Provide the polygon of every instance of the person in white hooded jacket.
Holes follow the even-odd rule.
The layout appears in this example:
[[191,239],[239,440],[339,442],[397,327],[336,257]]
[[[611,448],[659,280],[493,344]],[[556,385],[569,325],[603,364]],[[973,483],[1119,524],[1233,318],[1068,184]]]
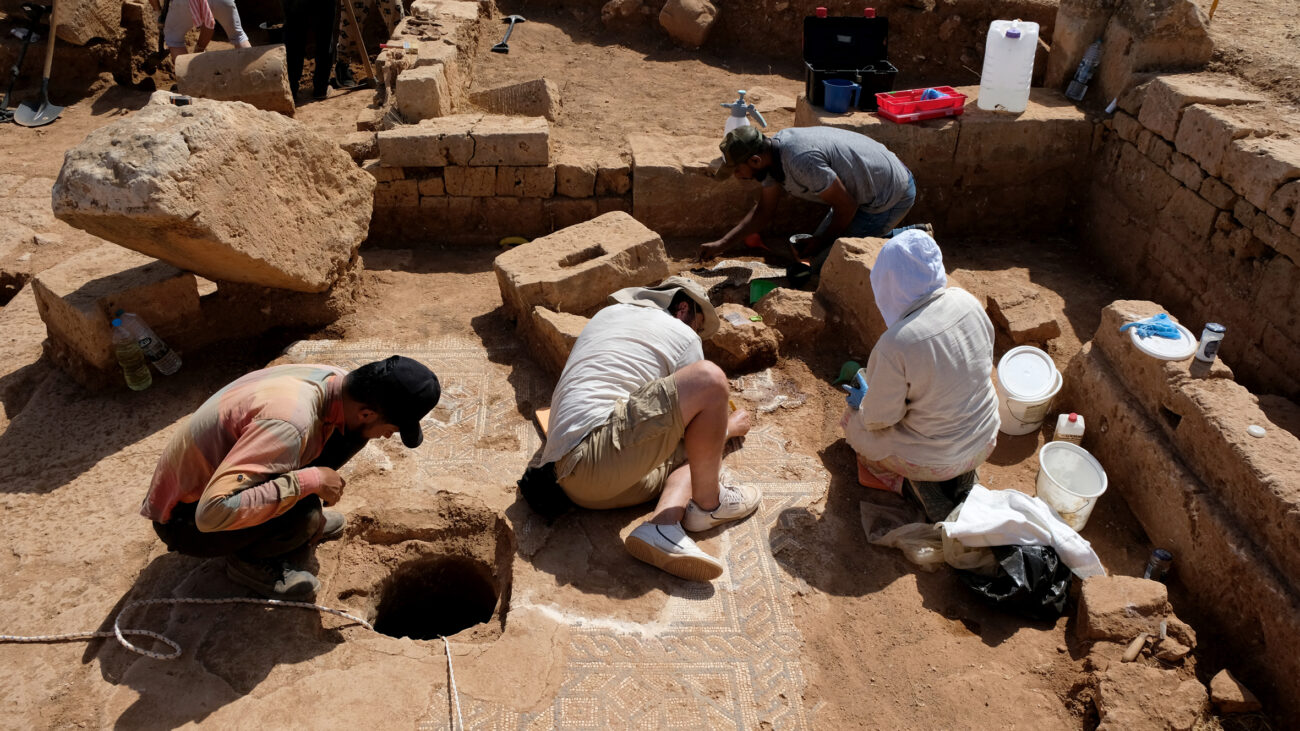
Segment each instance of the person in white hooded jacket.
[[993,326],[977,299],[962,289],[948,286],[941,252],[935,240],[921,231],[906,231],[890,239],[880,251],[870,276],[874,297],[887,328],[871,352],[866,367],[859,372],[866,393],[853,393],[841,423],[848,442],[858,455],[859,481],[866,486],[902,492],[905,481],[930,483],[947,481],[973,471],[994,450],[999,424],[996,392],[991,378],[993,363]]

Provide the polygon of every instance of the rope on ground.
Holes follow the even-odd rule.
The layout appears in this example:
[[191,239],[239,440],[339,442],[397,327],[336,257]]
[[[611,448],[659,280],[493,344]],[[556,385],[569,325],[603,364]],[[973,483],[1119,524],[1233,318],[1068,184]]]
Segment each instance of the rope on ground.
[[[113,631],[94,631],[49,635],[26,636],[12,635],[0,635],[0,642],[27,643],[43,643],[115,637],[122,646],[135,653],[158,660],[173,660],[181,655],[182,649],[179,644],[160,634],[146,629],[122,629],[120,625],[123,616],[138,606],[188,604],[247,604],[308,609],[312,609],[351,620],[372,631],[373,627],[367,621],[344,611],[306,602],[240,597],[224,598],[156,598],[129,601],[114,618]],[[172,648],[172,652],[166,654],[143,649],[127,640],[126,636],[140,636],[152,638]]]
[[452,695],[456,716],[457,725],[454,727],[464,731],[464,726],[457,692],[455,682],[449,643],[445,636],[438,636],[443,640],[447,656],[448,663],[449,683],[449,689]]

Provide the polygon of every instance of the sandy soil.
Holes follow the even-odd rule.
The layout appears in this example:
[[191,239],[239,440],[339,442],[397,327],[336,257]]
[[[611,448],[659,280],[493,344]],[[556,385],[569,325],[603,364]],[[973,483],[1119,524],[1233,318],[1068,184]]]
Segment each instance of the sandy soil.
[[[777,558],[783,569],[808,587],[795,598],[795,621],[805,643],[800,652],[807,680],[804,702],[822,728],[1079,728],[1095,723],[1081,686],[1086,670],[1066,617],[1055,623],[1027,623],[981,605],[947,572],[919,573],[896,552],[867,545],[859,521],[859,501],[901,505],[893,496],[866,492],[855,482],[852,453],[837,433],[843,394],[829,384],[847,354],[831,332],[820,344],[782,359],[775,374],[808,397],[804,405],[759,416],[792,438],[790,449],[816,458],[833,477],[822,499],[783,515],[772,539],[791,538]],[[38,433],[0,434],[7,549],[0,558],[0,591],[30,600],[24,626],[98,624],[103,612],[66,608],[73,603],[108,604],[159,551],[131,504],[144,485],[116,486],[114,498],[63,489],[85,473],[111,485],[113,472],[147,476],[166,429],[223,382],[272,360],[289,341],[278,335],[247,347],[220,349],[188,364],[184,376],[153,389],[148,409],[140,410],[125,393],[86,396],[29,349],[13,354],[3,370],[26,368],[31,389],[66,406],[49,430],[61,438],[52,457]],[[485,32],[476,87],[546,76],[560,83],[564,108],[555,134],[561,146],[622,145],[627,133],[651,129],[678,134],[718,134],[726,118],[717,105],[744,87],[775,128],[789,126],[802,81],[795,68],[756,68],[718,56],[681,51],[655,39],[631,42],[556,11],[529,8],[529,23],[515,31],[508,57],[485,52],[497,35]],[[451,249],[435,245],[415,253],[368,249],[365,294],[353,312],[320,337],[414,341],[452,336],[506,343],[514,338],[490,267],[494,249]],[[91,97],[71,103],[56,124],[38,130],[0,127],[0,213],[34,233],[54,235],[44,244],[0,239],[0,267],[36,273],[99,241],[52,218],[48,193],[65,151],[91,130],[144,104],[144,94],[100,86]],[[1064,332],[1049,348],[1061,368],[1092,335],[1103,305],[1126,294],[1094,274],[1096,266],[1065,240],[953,240],[942,241],[948,266],[978,295],[1017,287],[1037,292]],[[1300,88],[1295,69],[1300,62],[1292,0],[1223,0],[1215,16],[1216,63],[1295,101]],[[100,717],[92,699],[76,688],[122,682],[121,665],[88,651],[81,664],[42,672],[47,725],[84,724]],[[1085,532],[1112,572],[1137,575],[1151,547],[1120,499],[1102,499]],[[981,475],[992,487],[1033,490],[1036,449],[1049,434],[1004,437]],[[303,106],[297,119],[334,138],[350,131],[367,93],[336,93],[329,100]],[[613,580],[636,586],[640,568],[616,552],[601,563]],[[676,268],[690,268],[695,241],[669,241]],[[570,592],[574,600],[606,608],[622,601],[607,592]],[[103,586],[88,588],[81,578],[92,555],[105,557],[95,565]],[[18,662],[0,675],[18,683],[22,655],[7,647],[0,652]],[[113,536],[127,536],[137,554],[121,555]],[[1175,593],[1175,611],[1193,617],[1195,608]],[[515,376],[537,367],[525,360],[505,365]],[[152,570],[151,579],[164,579],[186,567]],[[15,400],[0,428],[16,415]]]

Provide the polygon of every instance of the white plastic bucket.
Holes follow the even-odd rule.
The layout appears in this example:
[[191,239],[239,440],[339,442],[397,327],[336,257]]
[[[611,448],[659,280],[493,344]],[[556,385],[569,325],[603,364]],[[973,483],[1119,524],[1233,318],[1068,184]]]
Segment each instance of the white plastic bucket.
[[1051,409],[1052,401],[1063,385],[1062,376],[1046,353],[1031,346],[1021,346],[1008,351],[999,361],[996,381],[1001,432],[1010,435],[1023,435],[1038,430]]
[[1069,442],[1053,441],[1045,444],[1039,451],[1039,470],[1036,483],[1037,496],[1054,509],[1065,523],[1078,532],[1083,529],[1098,499],[1105,491],[1108,485],[1108,478],[1102,466],[1086,449]]

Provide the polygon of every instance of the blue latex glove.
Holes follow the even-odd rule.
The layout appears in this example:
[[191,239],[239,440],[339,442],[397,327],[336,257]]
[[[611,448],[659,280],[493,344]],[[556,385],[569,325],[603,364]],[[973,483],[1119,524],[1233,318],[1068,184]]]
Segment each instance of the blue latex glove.
[[848,394],[845,401],[854,409],[860,409],[861,402],[867,392],[868,386],[860,372],[855,376],[852,384],[845,384],[841,386]]
[[933,88],[926,88],[921,95],[921,100],[930,100],[946,98],[946,95]]
[[1161,313],[1146,319],[1128,323],[1119,328],[1121,332],[1133,327],[1140,337],[1161,337],[1169,339],[1178,339],[1182,337],[1181,331],[1168,318],[1167,313]]

